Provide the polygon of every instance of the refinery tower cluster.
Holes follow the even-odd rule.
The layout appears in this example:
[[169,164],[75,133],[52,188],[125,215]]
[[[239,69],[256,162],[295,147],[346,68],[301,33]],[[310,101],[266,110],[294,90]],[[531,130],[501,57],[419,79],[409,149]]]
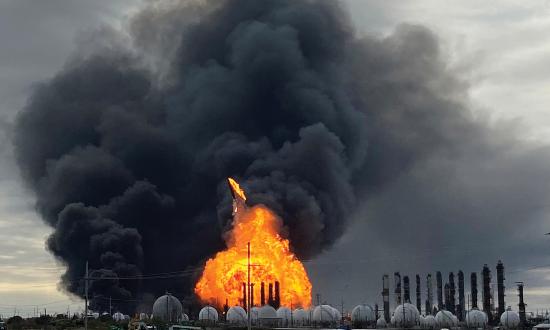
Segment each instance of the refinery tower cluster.
[[[435,273],[435,297],[434,293],[434,279],[431,273],[426,275],[424,281],[418,273],[415,277],[415,300],[411,300],[411,282],[409,276],[401,276],[400,272],[395,272],[393,276],[394,290],[390,290],[390,277],[387,273],[382,276],[382,291],[383,311],[378,323],[407,328],[417,326],[424,328],[448,328],[460,326],[465,326],[471,328],[484,328],[488,326],[502,326],[508,328],[518,328],[526,325],[526,305],[523,298],[523,283],[516,282],[518,294],[518,312],[512,311],[511,306],[507,306],[505,300],[505,279],[503,263],[499,260],[496,266],[496,298],[490,267],[485,263],[480,274],[473,272],[469,275],[470,285],[470,293],[465,292],[465,275],[460,269],[457,273],[449,272],[446,277],[440,270]],[[390,304],[390,291],[393,292],[395,308],[393,314]],[[425,297],[422,296],[422,282],[425,283]],[[481,293],[478,289],[478,275],[480,275]]]

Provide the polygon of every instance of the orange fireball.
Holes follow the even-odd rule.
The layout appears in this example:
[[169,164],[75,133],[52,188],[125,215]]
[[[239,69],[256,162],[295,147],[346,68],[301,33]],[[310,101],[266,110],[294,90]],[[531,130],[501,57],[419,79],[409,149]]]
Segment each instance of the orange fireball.
[[[260,290],[261,282],[265,283],[265,296],[267,301],[269,283],[280,282],[280,302],[281,306],[308,308],[311,304],[311,291],[312,287],[303,265],[290,250],[289,241],[280,236],[281,221],[270,209],[263,205],[257,205],[252,207],[243,207],[235,208],[233,223],[233,228],[228,234],[226,251],[218,252],[214,258],[208,260],[202,275],[195,287],[195,292],[202,301],[219,306],[227,301],[229,306],[238,305],[244,305],[243,296],[243,283],[247,282],[248,245],[250,241],[251,257],[250,281],[253,285],[254,305],[260,305]],[[246,199],[244,192],[233,179],[228,179],[231,187],[243,204]]]

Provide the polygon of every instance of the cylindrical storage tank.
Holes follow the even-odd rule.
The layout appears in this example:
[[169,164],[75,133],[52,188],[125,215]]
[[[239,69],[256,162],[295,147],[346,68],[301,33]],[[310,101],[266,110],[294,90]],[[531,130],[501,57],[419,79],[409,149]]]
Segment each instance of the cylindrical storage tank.
[[472,309],[466,313],[465,322],[466,320],[466,326],[469,328],[483,328],[487,326],[487,317],[485,313],[484,312],[477,309]]
[[435,317],[432,315],[427,315],[427,316],[423,318],[423,328],[426,329],[435,329],[437,325],[437,323]]
[[415,306],[409,303],[405,303],[404,305],[400,305],[396,307],[394,314],[394,326],[404,327],[408,328],[413,326],[419,323],[420,318],[420,314]]
[[306,311],[304,309],[298,308],[293,311],[292,319],[293,325],[300,326],[306,325],[307,323],[308,315]]
[[386,328],[387,326],[387,324],[383,316],[379,318],[376,323],[376,328],[379,329]]
[[319,305],[321,306],[316,306],[314,310],[313,311],[312,318],[312,322],[318,325],[325,325],[336,324],[336,319],[335,321],[336,316],[334,310],[335,309],[328,305]]
[[376,320],[376,316],[374,311],[369,305],[361,304],[363,305],[358,305],[353,308],[351,314],[351,319],[353,326],[357,328],[360,327],[364,327],[370,324],[373,324]]
[[112,317],[114,321],[119,322],[124,321],[124,315],[122,313],[118,312],[117,312],[115,313],[114,313]]
[[95,312],[93,314],[92,312],[92,316],[94,319],[98,319],[100,315],[99,313]]
[[218,313],[216,309],[214,307],[210,306],[205,306],[200,310],[199,315],[199,319],[200,321],[214,323],[218,321]]
[[395,326],[395,318],[393,315],[390,320],[390,324],[393,326]]
[[160,297],[154,302],[153,307],[153,317],[168,323],[181,321],[179,319],[182,313],[182,306],[179,300],[175,297],[171,295],[167,294]]
[[513,328],[517,328],[519,326],[520,322],[519,314],[518,313],[514,311],[508,310],[501,314],[500,319],[500,324],[504,327],[509,329]]
[[437,313],[435,318],[437,323],[437,326],[441,328],[450,328],[454,326],[454,321],[453,316],[454,316],[451,312],[444,310],[442,310]]
[[235,324],[239,324],[242,325],[247,323],[248,317],[246,312],[242,307],[238,306],[234,306],[229,308],[227,312],[226,317],[227,322]]
[[143,321],[144,320],[148,320],[149,318],[147,314],[145,313],[140,313],[139,316],[139,320]]
[[291,326],[291,321],[293,317],[292,313],[290,309],[286,307],[280,307],[277,311],[277,316],[280,320],[280,326],[284,327],[288,327]]

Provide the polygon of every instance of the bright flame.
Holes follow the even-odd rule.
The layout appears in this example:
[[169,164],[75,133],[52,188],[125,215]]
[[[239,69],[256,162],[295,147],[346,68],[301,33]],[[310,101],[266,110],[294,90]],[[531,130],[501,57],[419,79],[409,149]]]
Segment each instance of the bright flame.
[[234,192],[239,195],[240,198],[244,201],[246,201],[246,196],[244,191],[236,181],[232,178],[228,178],[228,180]]
[[[242,208],[234,215],[233,228],[229,233],[226,250],[218,253],[214,258],[208,260],[202,275],[195,287],[195,293],[205,302],[221,306],[227,300],[230,306],[243,304],[243,283],[247,283],[247,243],[250,242],[251,252],[251,282],[253,286],[254,305],[260,305],[260,294],[261,282],[265,282],[265,298],[267,302],[269,284],[278,281],[280,285],[280,300],[281,306],[295,307],[300,306],[307,309],[311,304],[311,292],[312,286],[303,265],[290,250],[289,241],[280,236],[281,221],[268,207],[261,205],[257,205],[250,208]],[[247,197],[236,181],[230,178],[230,183],[243,200]]]

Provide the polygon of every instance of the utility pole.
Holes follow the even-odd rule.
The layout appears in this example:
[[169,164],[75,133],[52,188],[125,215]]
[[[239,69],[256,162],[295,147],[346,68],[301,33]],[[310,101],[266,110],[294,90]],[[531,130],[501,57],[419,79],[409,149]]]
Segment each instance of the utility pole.
[[247,326],[248,330],[251,330],[251,305],[250,307],[251,299],[251,286],[250,279],[251,275],[250,272],[251,268],[250,259],[250,242],[248,242],[247,245],[247,272],[248,278],[247,289],[248,287],[247,297],[248,301],[246,305],[247,305],[247,318],[248,318],[247,322]]
[[110,295],[109,300],[109,313],[112,318],[112,298]]
[[84,322],[85,330],[88,330],[88,324],[87,320],[88,312],[88,276],[89,278],[88,269],[88,261],[86,261],[85,280],[85,309]]

